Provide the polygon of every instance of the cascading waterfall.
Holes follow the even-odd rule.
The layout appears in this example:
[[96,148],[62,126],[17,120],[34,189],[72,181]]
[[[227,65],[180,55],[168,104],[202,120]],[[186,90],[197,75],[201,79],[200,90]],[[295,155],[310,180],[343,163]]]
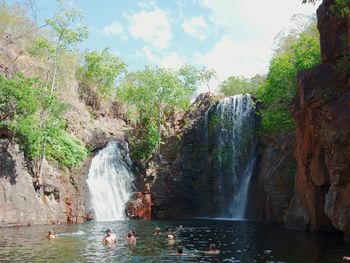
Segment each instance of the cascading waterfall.
[[125,219],[125,205],[131,196],[134,177],[129,168],[131,163],[130,159],[120,142],[110,141],[104,149],[100,150],[94,158],[92,159],[87,181],[91,197],[91,203],[95,213],[95,219],[98,221],[108,221]]
[[204,136],[208,154],[211,164],[211,178],[209,179],[212,189],[209,202],[212,202],[216,209],[213,216],[225,218],[243,219],[245,214],[250,180],[255,168],[257,152],[257,138],[256,134],[257,126],[257,115],[256,117],[254,102],[249,94],[238,95],[223,99],[216,105],[209,109],[205,117],[204,124],[205,132]]

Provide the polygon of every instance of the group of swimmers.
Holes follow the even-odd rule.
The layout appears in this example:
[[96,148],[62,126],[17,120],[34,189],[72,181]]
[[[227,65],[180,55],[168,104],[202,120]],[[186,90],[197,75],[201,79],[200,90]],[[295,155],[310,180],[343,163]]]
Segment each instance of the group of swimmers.
[[[112,245],[117,243],[117,238],[115,234],[114,235],[111,229],[107,229],[106,231],[106,235],[102,240],[102,244],[107,245]],[[136,245],[136,235],[135,231],[131,230],[130,230],[127,235],[127,241],[128,245]],[[219,250],[213,242],[209,246],[208,251],[203,251],[204,254],[213,255],[218,254],[221,252]],[[168,244],[169,245],[174,245],[175,241],[173,233],[170,228],[165,229],[167,233],[166,233]],[[188,256],[184,252],[182,247],[180,245],[177,249],[176,253],[173,255],[180,256]],[[47,239],[51,240],[56,238],[54,237],[56,237],[52,230],[48,231]],[[158,226],[155,230],[154,236],[161,236],[162,234],[161,230]],[[174,232],[175,233],[180,232],[184,229],[183,228],[181,224]]]
[[[106,245],[111,244],[116,244],[117,242],[116,236],[114,235],[110,229],[106,229],[106,236],[103,238],[102,243]],[[208,251],[203,251],[204,254],[211,255],[215,255],[220,253],[219,249],[218,249],[214,243],[211,243],[209,246]],[[128,232],[127,237],[127,243],[130,245],[136,245],[136,233],[132,230]],[[168,245],[174,245],[175,241],[173,233],[170,228],[166,228],[166,235],[168,243]],[[180,245],[177,249],[176,253],[172,255],[181,256],[188,256],[184,252],[182,247]],[[161,236],[162,234],[160,227],[156,227],[155,231],[154,236]],[[183,230],[183,226],[181,224],[176,230],[174,233],[180,232]]]

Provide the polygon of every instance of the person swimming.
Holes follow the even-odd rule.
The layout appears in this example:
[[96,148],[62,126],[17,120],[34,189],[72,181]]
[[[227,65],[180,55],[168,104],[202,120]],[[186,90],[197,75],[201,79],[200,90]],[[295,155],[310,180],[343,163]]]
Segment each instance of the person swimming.
[[168,244],[169,245],[171,246],[175,244],[175,240],[173,235],[172,234],[168,234],[167,238]]
[[103,238],[102,243],[106,245],[109,244],[113,244],[117,243],[117,239],[115,235],[114,235],[110,229],[107,229],[106,232],[106,236]]
[[136,245],[136,236],[135,238],[134,233],[135,232],[131,231],[127,234],[127,241],[129,245]]
[[183,249],[180,245],[178,248],[177,246],[177,251],[175,255],[178,256],[185,256],[187,255],[183,253]]
[[209,247],[208,251],[203,252],[206,254],[208,254],[215,255],[220,253],[220,251],[216,246],[214,243],[211,243],[209,246]]
[[49,230],[51,231],[48,231],[48,234],[47,239],[52,240],[53,238],[54,240],[56,236],[54,235],[53,231]]
[[158,227],[156,227],[154,235],[156,236],[160,236],[161,234],[161,229]]

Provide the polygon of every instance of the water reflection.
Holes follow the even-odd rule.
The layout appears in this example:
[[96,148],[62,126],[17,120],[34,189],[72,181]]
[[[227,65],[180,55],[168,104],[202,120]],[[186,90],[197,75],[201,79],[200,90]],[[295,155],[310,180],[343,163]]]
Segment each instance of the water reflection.
[[[258,225],[248,222],[239,222],[204,220],[192,220],[190,221],[128,221],[106,222],[91,222],[81,225],[51,226],[41,226],[0,229],[0,262],[250,262],[340,262],[342,257],[350,252],[350,246],[345,244],[340,234],[310,234],[285,230],[279,225]],[[104,246],[101,242],[107,228],[111,228],[118,238],[118,244],[114,246]],[[175,243],[169,247],[165,229],[170,226],[173,230],[180,224],[185,227],[180,231],[173,232]],[[126,236],[131,229],[137,230],[137,246],[128,246]],[[216,255],[204,254],[210,243],[215,243],[220,250],[220,254]],[[51,229],[57,234],[57,238],[49,242],[46,238],[47,232]],[[174,256],[177,246],[182,246],[186,256]],[[161,236],[153,236],[156,226],[160,226],[162,230]]]

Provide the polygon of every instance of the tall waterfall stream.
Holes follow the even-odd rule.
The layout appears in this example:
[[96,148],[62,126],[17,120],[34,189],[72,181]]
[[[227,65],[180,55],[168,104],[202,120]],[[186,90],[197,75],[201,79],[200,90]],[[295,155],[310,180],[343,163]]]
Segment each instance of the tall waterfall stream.
[[132,192],[132,189],[134,177],[129,168],[131,162],[128,155],[124,151],[120,143],[111,140],[104,149],[100,150],[92,160],[87,181],[91,197],[91,202],[95,215],[95,219],[98,221],[108,221],[125,219],[125,205],[129,199]]
[[223,99],[216,105],[209,109],[205,117],[204,124],[205,133],[204,138],[212,164],[211,180],[214,184],[213,188],[212,201],[219,209],[217,217],[237,219],[244,219],[247,203],[248,193],[250,180],[255,168],[257,155],[257,138],[256,134],[257,126],[257,121],[254,102],[249,94],[243,94],[230,97]]

